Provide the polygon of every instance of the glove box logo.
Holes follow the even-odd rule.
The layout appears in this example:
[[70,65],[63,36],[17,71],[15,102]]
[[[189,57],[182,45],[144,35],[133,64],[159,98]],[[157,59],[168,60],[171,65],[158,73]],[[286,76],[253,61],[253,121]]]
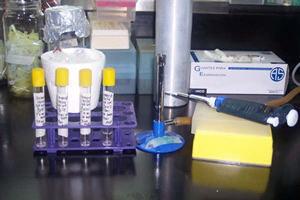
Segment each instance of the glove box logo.
[[273,69],[272,70],[270,73],[270,77],[273,81],[277,82],[281,81],[284,77],[285,76],[285,72],[282,68],[278,67],[277,67]]

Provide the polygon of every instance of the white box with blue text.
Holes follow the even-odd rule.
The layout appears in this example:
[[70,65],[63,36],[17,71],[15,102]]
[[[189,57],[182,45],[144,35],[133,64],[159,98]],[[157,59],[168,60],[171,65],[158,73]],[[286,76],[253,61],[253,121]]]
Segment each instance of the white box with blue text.
[[268,51],[206,51],[196,50],[191,52],[191,63],[190,86],[191,93],[214,94],[266,94],[283,95],[286,90],[289,77],[289,71],[288,66],[285,62],[272,52]]

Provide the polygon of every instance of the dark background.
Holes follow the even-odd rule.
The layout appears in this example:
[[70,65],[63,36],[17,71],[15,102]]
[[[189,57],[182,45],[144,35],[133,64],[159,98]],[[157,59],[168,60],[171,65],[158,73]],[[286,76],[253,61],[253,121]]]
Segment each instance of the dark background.
[[[224,13],[218,13],[202,12],[193,14],[192,36],[191,47],[194,50],[213,50],[217,48],[224,50],[236,50],[259,51],[272,51],[289,64],[291,70],[300,60],[300,7],[269,6],[265,5],[260,6],[248,5],[244,6],[240,5],[230,5]],[[132,23],[132,38],[155,38],[155,12],[136,12],[136,21]]]

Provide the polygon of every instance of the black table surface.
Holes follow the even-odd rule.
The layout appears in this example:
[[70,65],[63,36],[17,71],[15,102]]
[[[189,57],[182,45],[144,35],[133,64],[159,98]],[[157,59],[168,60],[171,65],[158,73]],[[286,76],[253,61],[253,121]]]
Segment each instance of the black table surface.
[[[56,156],[33,156],[34,131],[31,127],[33,119],[33,102],[29,100],[23,100],[11,97],[6,87],[0,87],[0,200],[20,199],[24,200],[47,199],[76,199],[144,199],[148,200],[159,199],[205,199],[209,200],[218,199],[299,199],[300,177],[300,127],[299,122],[295,127],[291,128],[284,125],[273,129],[273,159],[271,168],[232,165],[194,160],[191,156],[193,141],[193,136],[191,132],[191,126],[167,127],[167,129],[180,134],[186,140],[183,148],[175,153],[163,154],[149,154],[136,149],[136,154],[116,155]],[[151,95],[116,95],[115,100],[130,101],[134,103],[138,125],[134,133],[152,129],[152,122],[154,118],[154,106]],[[194,110],[195,102],[189,102],[186,106],[178,108],[165,108],[164,115],[165,119],[171,119],[178,116],[192,116]],[[299,95],[294,104],[299,111]]]

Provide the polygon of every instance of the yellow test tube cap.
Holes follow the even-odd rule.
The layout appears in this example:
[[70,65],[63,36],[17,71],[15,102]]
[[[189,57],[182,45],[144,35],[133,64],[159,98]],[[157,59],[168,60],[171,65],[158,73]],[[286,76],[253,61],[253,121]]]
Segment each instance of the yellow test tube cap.
[[103,73],[103,85],[106,86],[114,86],[115,84],[115,69],[111,68],[104,68]]
[[80,86],[84,87],[88,87],[91,86],[92,82],[92,73],[90,69],[83,69],[81,70],[80,71]]
[[33,69],[32,70],[32,83],[34,87],[40,87],[45,86],[45,82],[44,69],[42,68],[35,68]]
[[58,68],[56,71],[56,85],[59,86],[67,86],[69,81],[68,78],[69,80],[68,69],[66,68]]

